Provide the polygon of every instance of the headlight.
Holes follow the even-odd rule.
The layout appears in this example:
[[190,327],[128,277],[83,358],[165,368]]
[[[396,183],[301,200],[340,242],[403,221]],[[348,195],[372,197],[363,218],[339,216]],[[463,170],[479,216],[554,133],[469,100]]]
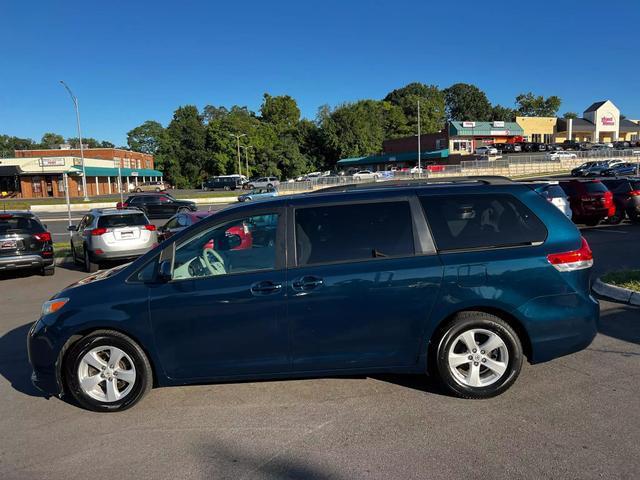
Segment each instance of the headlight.
[[57,298],[43,303],[42,308],[42,316],[45,316],[55,312],[62,308],[69,300],[69,298],[61,297],[63,298]]

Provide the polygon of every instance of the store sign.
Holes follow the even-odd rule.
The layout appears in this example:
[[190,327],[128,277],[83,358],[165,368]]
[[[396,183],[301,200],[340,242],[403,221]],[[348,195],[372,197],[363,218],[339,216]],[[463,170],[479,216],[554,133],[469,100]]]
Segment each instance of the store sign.
[[494,121],[493,123],[493,127],[498,128],[504,128],[505,124],[505,122],[503,121]]
[[605,116],[601,117],[601,124],[604,126],[615,126],[615,118],[611,115],[607,116]]
[[56,166],[64,166],[66,161],[62,158],[40,158],[39,161],[39,166],[43,167]]
[[135,177],[139,176],[139,172],[133,171],[130,175],[134,177]]
[[504,130],[491,130],[490,133],[491,135],[502,136],[510,135],[510,130],[506,129]]
[[465,128],[473,128],[476,126],[476,122],[467,121],[463,121],[465,122],[462,122],[462,127]]

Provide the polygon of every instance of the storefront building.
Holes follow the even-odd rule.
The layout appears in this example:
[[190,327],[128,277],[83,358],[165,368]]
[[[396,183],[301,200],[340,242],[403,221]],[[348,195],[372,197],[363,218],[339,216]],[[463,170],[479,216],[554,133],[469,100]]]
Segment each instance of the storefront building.
[[[83,170],[81,157],[65,156],[20,157],[0,159],[0,191],[12,197],[29,198],[65,197],[65,173],[67,178],[66,183],[71,197],[83,196],[82,185]],[[141,182],[162,180],[162,172],[149,168],[124,168],[118,165],[120,161],[85,157],[84,166],[84,171],[86,175],[87,195],[92,196],[112,194],[131,191]],[[68,152],[57,150],[58,154]]]
[[522,141],[523,129],[515,122],[498,121],[488,122],[460,121],[450,121],[448,127],[448,142],[449,150],[452,155],[456,154],[465,155],[473,154],[477,148],[498,143],[511,143]]

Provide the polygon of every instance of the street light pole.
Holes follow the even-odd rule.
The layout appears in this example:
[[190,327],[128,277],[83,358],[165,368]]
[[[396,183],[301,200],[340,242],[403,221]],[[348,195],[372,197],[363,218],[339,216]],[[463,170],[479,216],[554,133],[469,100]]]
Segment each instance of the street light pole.
[[243,146],[243,148],[245,152],[245,170],[247,177],[248,180],[249,178],[248,159],[248,152],[249,148],[254,148],[254,146],[252,145],[245,145],[247,146]]
[[417,110],[418,132],[417,136],[418,162],[418,172],[420,178],[422,174],[421,161],[421,132],[420,109],[420,102],[418,99],[417,106]]
[[240,148],[240,138],[243,137],[247,136],[247,134],[241,134],[239,135],[230,133],[229,135],[236,138],[237,142],[237,148],[238,168],[238,174],[241,175],[241,167]]
[[70,95],[74,104],[76,115],[78,135],[80,145],[80,149],[82,172],[82,184],[84,197],[84,201],[89,201],[89,198],[87,194],[87,189],[86,176],[84,156],[84,152],[82,140],[79,109],[77,97],[74,95],[69,87],[65,82],[61,80],[60,83],[63,85]]

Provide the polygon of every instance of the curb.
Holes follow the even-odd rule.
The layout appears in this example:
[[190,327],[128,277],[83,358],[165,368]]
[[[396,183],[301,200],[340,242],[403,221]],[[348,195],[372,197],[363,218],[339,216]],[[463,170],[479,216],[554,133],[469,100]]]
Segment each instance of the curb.
[[[115,207],[117,202],[113,201],[109,202],[74,203],[70,205],[70,209],[72,212],[85,211],[95,208],[106,208]],[[206,197],[190,199],[178,199],[183,200],[192,201],[197,204],[227,204],[236,202],[238,198],[229,196],[230,197]],[[67,212],[67,204],[42,204],[40,205],[31,205],[29,209],[33,212]]]
[[605,283],[599,278],[593,283],[592,290],[603,297],[636,306],[640,306],[640,292],[636,292],[632,290]]

